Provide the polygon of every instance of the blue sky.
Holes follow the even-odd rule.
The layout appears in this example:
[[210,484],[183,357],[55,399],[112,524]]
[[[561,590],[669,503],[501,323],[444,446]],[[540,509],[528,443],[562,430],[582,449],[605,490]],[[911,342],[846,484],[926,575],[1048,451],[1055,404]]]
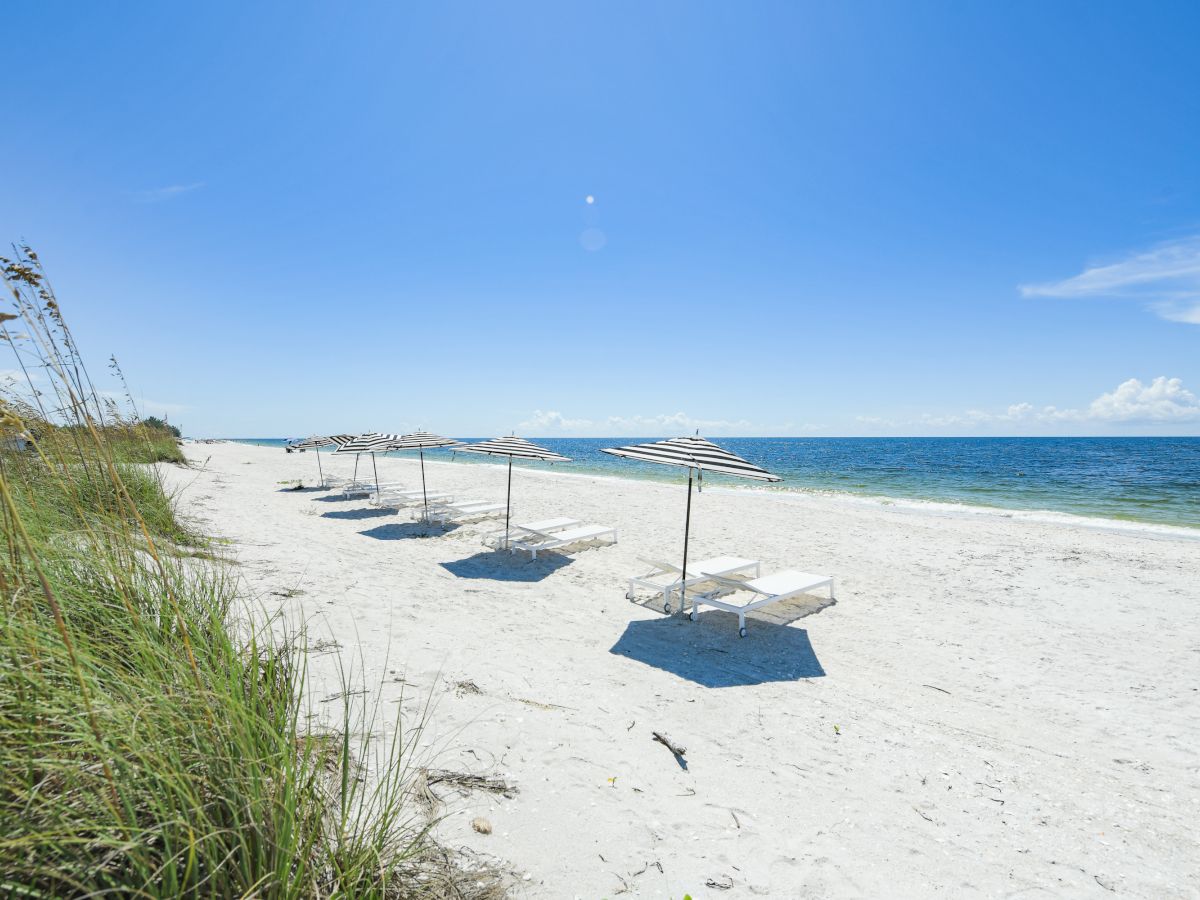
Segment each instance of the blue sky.
[[43,257],[80,342],[98,361],[116,353],[147,413],[166,411],[193,436],[275,436],[420,427],[452,434],[810,434],[1200,434],[1200,5],[1193,3],[515,3],[495,4],[28,4],[6,11],[9,92],[0,237],[29,241]]

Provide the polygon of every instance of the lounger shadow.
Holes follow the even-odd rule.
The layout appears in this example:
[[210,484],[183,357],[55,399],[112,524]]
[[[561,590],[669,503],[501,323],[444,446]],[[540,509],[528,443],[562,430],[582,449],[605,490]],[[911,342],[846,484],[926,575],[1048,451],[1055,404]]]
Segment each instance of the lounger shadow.
[[554,553],[539,555],[536,560],[524,559],[504,551],[481,551],[469,557],[439,564],[456,577],[462,578],[504,581],[535,582],[540,581],[573,562],[573,558]]
[[736,615],[719,611],[701,613],[700,620],[694,623],[678,616],[632,621],[610,652],[671,673],[705,687],[714,688],[735,687],[822,677],[826,674],[812,647],[807,630],[756,620],[750,639],[738,638]]

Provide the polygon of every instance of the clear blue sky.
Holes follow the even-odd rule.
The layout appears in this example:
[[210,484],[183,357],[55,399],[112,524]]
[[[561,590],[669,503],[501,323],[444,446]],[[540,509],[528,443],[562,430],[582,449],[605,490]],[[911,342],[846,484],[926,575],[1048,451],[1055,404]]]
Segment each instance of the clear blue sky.
[[99,362],[115,352],[149,413],[165,409],[193,436],[292,436],[314,432],[425,428],[451,434],[770,434],[1200,433],[1200,4],[1192,3],[382,3],[21,4],[5,11],[7,83],[0,235],[38,248],[81,343]]

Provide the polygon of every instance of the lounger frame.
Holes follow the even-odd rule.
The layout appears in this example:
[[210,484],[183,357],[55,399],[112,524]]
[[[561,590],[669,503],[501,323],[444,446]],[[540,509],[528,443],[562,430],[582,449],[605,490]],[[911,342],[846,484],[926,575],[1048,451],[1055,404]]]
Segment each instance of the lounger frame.
[[[692,609],[689,617],[693,622],[697,620],[699,611],[702,606],[708,606],[734,613],[738,616],[738,635],[743,638],[747,636],[745,617],[747,613],[828,586],[830,600],[835,600],[834,581],[833,576],[813,576],[814,580],[806,582],[798,587],[780,594],[769,594],[754,587],[749,583],[722,578],[712,578],[722,586],[714,591],[692,595]],[[746,591],[759,595],[760,599],[741,604],[724,601],[719,597],[737,592]]]

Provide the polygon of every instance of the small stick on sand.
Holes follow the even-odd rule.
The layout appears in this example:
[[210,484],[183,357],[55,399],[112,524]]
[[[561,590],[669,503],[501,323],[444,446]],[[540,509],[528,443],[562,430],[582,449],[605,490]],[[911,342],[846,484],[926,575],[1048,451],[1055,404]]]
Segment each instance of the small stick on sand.
[[949,691],[931,684],[923,684],[922,686],[936,690],[948,695],[950,695]]
[[686,752],[686,748],[674,744],[669,737],[659,732],[652,732],[653,739],[667,747],[682,764]]

